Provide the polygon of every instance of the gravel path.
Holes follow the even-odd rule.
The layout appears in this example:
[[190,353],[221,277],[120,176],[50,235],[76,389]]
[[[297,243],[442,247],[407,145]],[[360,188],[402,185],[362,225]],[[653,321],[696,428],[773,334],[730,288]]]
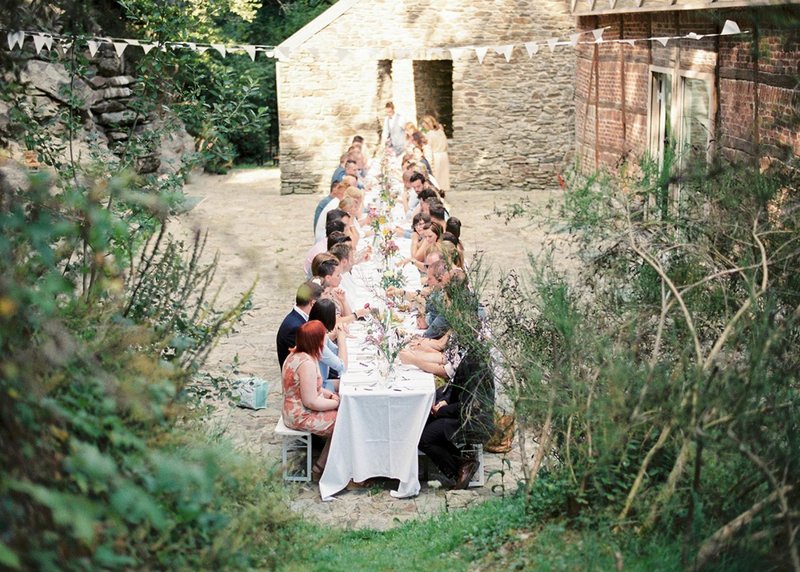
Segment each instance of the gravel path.
[[[278,169],[237,170],[225,176],[197,175],[186,188],[186,194],[203,199],[194,209],[173,223],[172,234],[180,235],[198,228],[209,232],[206,259],[218,252],[220,257],[217,275],[222,285],[220,300],[233,300],[256,281],[252,309],[237,332],[222,340],[211,355],[205,370],[214,375],[234,375],[234,362],[239,375],[252,375],[270,381],[268,408],[258,411],[220,406],[212,416],[210,431],[224,435],[238,447],[261,457],[271,466],[280,463],[280,441],[272,436],[280,411],[280,374],[276,360],[275,332],[286,313],[291,309],[296,288],[303,279],[302,262],[311,241],[311,217],[319,196],[299,195],[280,196]],[[322,523],[355,529],[360,528],[386,529],[406,520],[425,517],[471,504],[501,492],[503,483],[510,491],[520,475],[521,459],[516,445],[508,456],[485,454],[487,481],[485,487],[448,493],[422,480],[422,493],[415,499],[396,500],[389,495],[387,485],[340,493],[334,502],[320,502],[317,486],[290,485],[293,509]],[[466,246],[468,261],[476,250],[483,250],[495,278],[509,269],[527,266],[527,251],[540,251],[545,241],[542,229],[523,221],[513,221],[507,225],[497,216],[486,217],[492,210],[526,197],[536,204],[545,204],[552,192],[506,193],[454,192],[447,196],[452,214],[462,220],[462,238]]]

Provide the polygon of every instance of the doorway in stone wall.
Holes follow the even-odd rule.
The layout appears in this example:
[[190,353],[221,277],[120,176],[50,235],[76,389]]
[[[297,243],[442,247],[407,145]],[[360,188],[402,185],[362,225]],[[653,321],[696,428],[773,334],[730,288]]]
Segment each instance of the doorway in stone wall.
[[377,67],[377,89],[376,97],[380,107],[379,111],[382,115],[384,102],[393,101],[397,110],[407,119],[416,123],[426,114],[434,115],[443,126],[448,139],[453,137],[453,65],[451,60],[379,60]]
[[415,103],[418,118],[429,114],[434,116],[443,126],[448,139],[453,137],[453,60],[414,60],[413,65],[413,71],[415,91]]

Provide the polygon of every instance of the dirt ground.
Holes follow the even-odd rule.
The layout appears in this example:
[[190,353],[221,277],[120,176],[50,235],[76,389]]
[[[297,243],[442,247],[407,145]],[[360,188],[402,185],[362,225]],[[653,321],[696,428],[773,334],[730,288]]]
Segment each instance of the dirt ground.
[[[219,252],[218,278],[223,281],[220,299],[231,301],[255,283],[252,309],[236,332],[221,341],[211,354],[205,370],[215,375],[256,376],[267,380],[270,385],[268,408],[258,411],[220,406],[212,416],[209,431],[227,436],[238,448],[262,457],[270,467],[280,463],[281,442],[272,433],[280,414],[280,374],[276,356],[275,333],[284,316],[291,310],[296,288],[303,280],[302,264],[312,241],[312,220],[314,208],[321,197],[317,195],[280,195],[278,169],[237,170],[223,176],[195,175],[185,189],[187,195],[201,199],[194,209],[172,222],[172,233],[181,236],[195,229],[208,230],[207,259]],[[321,502],[316,485],[287,485],[294,509],[323,523],[352,528],[386,529],[406,520],[434,514],[470,504],[513,487],[520,474],[521,460],[517,444],[508,456],[485,454],[487,486],[456,492],[444,492],[433,482],[422,481],[422,493],[415,499],[398,500],[391,498],[387,490],[378,486],[362,490],[341,492],[333,502]],[[452,192],[447,197],[451,214],[461,219],[467,260],[477,251],[482,251],[495,279],[509,269],[527,267],[527,253],[541,251],[545,240],[544,229],[526,220],[515,220],[508,224],[499,216],[489,216],[493,210],[526,198],[536,205],[543,205],[560,194],[557,190],[531,193],[506,193]]]

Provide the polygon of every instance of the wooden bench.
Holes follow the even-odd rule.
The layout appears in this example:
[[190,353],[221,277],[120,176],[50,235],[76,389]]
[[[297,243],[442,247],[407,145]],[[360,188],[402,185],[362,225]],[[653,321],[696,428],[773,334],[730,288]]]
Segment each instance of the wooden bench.
[[[478,462],[478,467],[472,479],[468,485],[469,488],[476,487],[482,487],[485,485],[484,462],[483,448],[482,444],[468,444],[462,447],[463,452],[472,454]],[[423,458],[424,465],[423,474],[423,479],[427,481],[428,479],[428,461],[427,457],[423,452],[418,450],[418,456]]]
[[[286,426],[281,415],[274,430],[274,434],[282,438],[282,457],[283,477],[284,481],[307,482],[312,481],[312,437],[310,432],[294,430],[287,427]],[[305,455],[305,472],[298,474],[294,474],[290,472],[289,463],[289,458],[291,454],[300,452]]]

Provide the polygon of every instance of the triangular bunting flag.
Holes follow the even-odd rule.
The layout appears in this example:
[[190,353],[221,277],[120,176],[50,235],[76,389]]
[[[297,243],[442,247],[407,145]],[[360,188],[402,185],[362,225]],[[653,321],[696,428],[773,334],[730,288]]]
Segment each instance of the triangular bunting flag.
[[631,39],[618,39],[620,40],[616,40],[616,42],[631,45],[629,46],[634,46],[635,44],[635,40]]
[[90,57],[94,57],[98,50],[99,46],[99,42],[92,40],[88,40],[87,42],[90,55]]
[[558,43],[558,38],[551,38],[547,40],[547,43],[549,47],[551,52],[554,52],[555,48]]
[[118,57],[122,57],[123,53],[127,47],[129,45],[125,42],[113,42],[113,45],[116,53]]
[[226,49],[224,45],[222,44],[211,44],[211,47],[218,51],[223,58],[226,56]]
[[685,37],[689,39],[698,40],[702,39],[704,37],[703,35],[699,35],[693,32],[689,32]]
[[497,46],[493,48],[495,53],[499,55],[503,55],[508,63],[509,62],[513,53],[514,48],[513,44]]
[[243,46],[244,51],[248,54],[251,60],[251,61],[255,61],[256,53],[256,47],[252,45],[246,45],[248,46]]
[[45,35],[44,38],[45,46],[48,50],[49,52],[52,48],[53,42],[53,37],[49,35]]
[[13,50],[17,43],[17,32],[8,32],[7,34],[7,38],[9,49],[9,50]]
[[270,58],[274,58],[275,56],[275,52],[270,50],[266,50],[265,53],[266,57]]
[[726,20],[726,21],[720,35],[726,35],[737,34],[742,33],[737,23],[730,20]]
[[489,47],[475,47],[475,52],[478,58],[480,64],[481,63],[482,64],[488,52]]
[[526,42],[524,45],[530,59],[534,55],[538,53],[539,47],[538,43],[534,41],[535,42]]
[[39,34],[33,34],[33,39],[35,47],[36,54],[38,55],[42,49],[45,43],[45,38]]
[[454,47],[449,49],[449,50],[452,60],[456,60],[462,57],[466,50],[465,48]]
[[197,50],[197,46],[195,42],[187,42],[187,47],[193,51],[195,51]]
[[144,43],[140,44],[144,52],[144,54],[148,54],[155,46],[155,44],[149,43]]
[[670,38],[668,37],[655,37],[650,39],[657,41],[662,44],[665,48]]
[[574,33],[570,35],[570,40],[569,45],[573,47],[577,46],[578,41],[580,37],[583,34],[579,33]]
[[206,52],[209,48],[209,46],[197,46],[196,51],[201,54]]
[[592,33],[594,37],[595,43],[603,43],[603,38],[604,28],[600,28],[593,30]]
[[69,40],[62,40],[60,43],[63,51],[66,55],[73,46],[73,42]]

